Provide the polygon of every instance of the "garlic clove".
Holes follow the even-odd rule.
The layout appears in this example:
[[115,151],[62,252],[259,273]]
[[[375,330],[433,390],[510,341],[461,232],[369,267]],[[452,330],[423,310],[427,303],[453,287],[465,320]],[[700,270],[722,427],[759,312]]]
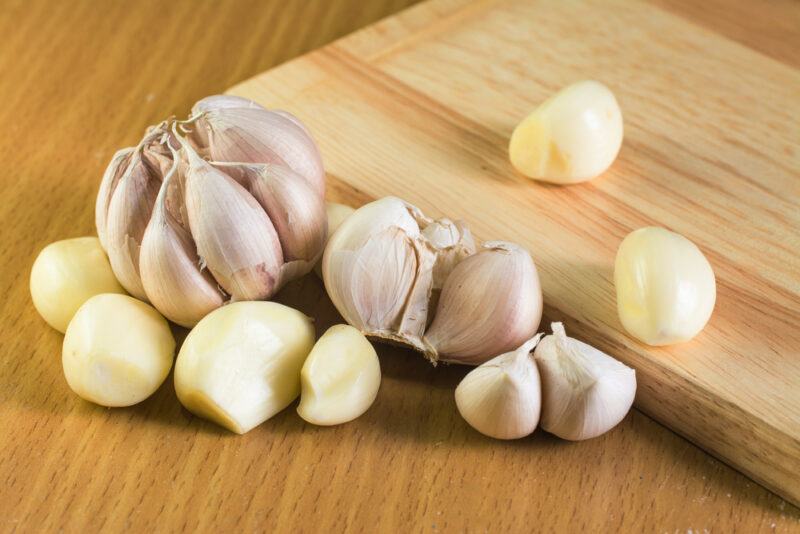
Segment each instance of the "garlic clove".
[[217,309],[201,320],[188,335],[177,357],[174,376],[176,393],[181,403],[192,413],[212,421],[236,433],[243,434],[286,408],[300,394],[300,371],[314,344],[314,329],[311,319],[294,309],[272,302],[236,302]]
[[459,262],[476,253],[476,245],[469,229],[460,221],[453,222],[445,218],[430,222],[422,230],[422,234],[438,253],[433,273],[433,286],[435,290],[439,290],[443,287],[445,279]]
[[499,439],[517,439],[530,435],[535,429],[539,421],[542,399],[539,373],[530,353],[536,345],[542,334],[538,334],[513,351],[500,355],[480,365],[468,373],[457,387],[455,393],[456,405],[463,418],[475,429],[485,435]]
[[666,345],[690,340],[704,328],[714,309],[716,297],[716,286],[714,272],[707,259],[694,243],[680,235],[659,227],[645,227],[630,233],[620,245],[616,257],[614,275],[619,317],[626,330],[635,338],[650,345]]
[[622,143],[623,133],[623,121],[619,106],[612,92],[604,85],[595,81],[582,81],[566,87],[544,102],[515,128],[510,141],[509,150],[511,162],[516,169],[528,177],[559,184],[576,183],[592,179],[607,170],[616,158]]
[[217,162],[272,163],[284,165],[305,178],[320,197],[324,197],[325,181],[325,174],[320,153],[314,141],[305,128],[298,125],[297,119],[289,119],[286,113],[277,113],[263,109],[251,108],[218,107],[204,112],[194,120],[195,128],[191,137],[200,152]]
[[187,145],[183,149],[186,169],[185,192],[186,211],[190,229],[196,243],[199,256],[222,288],[236,300],[257,300],[269,298],[277,289],[283,257],[277,233],[267,214],[254,198],[235,180],[200,158],[192,148]]
[[[350,215],[356,210],[349,206],[332,202],[326,202],[325,204],[327,224],[327,237],[329,238],[349,215]],[[320,257],[319,261],[314,265],[314,273],[322,279],[322,262]]]
[[135,147],[129,147],[120,150],[115,153],[111,161],[105,171],[98,192],[95,208],[95,221],[99,239],[104,249],[107,249],[106,238],[107,219],[110,201],[119,181],[125,173],[131,160],[131,158],[136,149]]
[[221,109],[230,108],[248,108],[265,109],[263,106],[249,99],[237,96],[224,95],[213,95],[204,98],[195,103],[191,110],[192,116],[198,115],[205,112]]
[[541,425],[543,429],[561,438],[571,440],[583,440],[599,436],[614,427],[623,419],[630,409],[635,397],[636,387],[635,371],[613,358],[589,345],[568,337],[561,323],[552,323],[553,335],[547,336],[537,345],[534,355],[541,377],[543,407],[541,417]]
[[496,355],[510,351],[534,335],[539,325],[542,311],[542,295],[537,271],[530,254],[518,245],[502,242],[486,242],[482,251],[459,262],[444,282],[434,318],[424,337],[430,352],[438,354],[438,360],[473,365],[481,364]]
[[[163,182],[149,223],[145,231],[140,252],[140,273],[145,292],[150,302],[168,319],[184,327],[192,327],[207,314],[224,304],[225,296],[209,273],[199,267],[201,263],[191,236],[185,227],[181,225],[180,212],[183,202],[177,178],[177,162]],[[170,199],[175,203],[170,206]]]
[[348,325],[335,325],[326,331],[314,346],[304,364],[301,373],[301,400],[297,409],[299,415],[308,422],[319,425],[335,425],[350,421],[358,417],[368,410],[377,396],[381,378],[380,365],[376,351],[364,335],[355,328]]

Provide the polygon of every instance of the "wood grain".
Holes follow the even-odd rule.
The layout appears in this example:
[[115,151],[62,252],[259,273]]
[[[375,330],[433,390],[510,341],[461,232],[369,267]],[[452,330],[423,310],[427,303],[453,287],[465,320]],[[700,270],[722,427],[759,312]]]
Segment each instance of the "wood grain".
[[[129,409],[109,410],[83,402],[69,391],[60,369],[61,336],[46,326],[31,305],[26,281],[36,252],[52,240],[93,233],[92,205],[100,174],[116,148],[134,143],[146,126],[172,113],[186,113],[192,102],[410,4],[411,0],[360,2],[354,0],[324,1],[122,2],[5,1],[0,6],[0,117],[6,133],[0,147],[0,178],[4,201],[0,206],[0,320],[0,532],[351,531],[689,531],[790,532],[800,526],[800,511],[635,410],[613,433],[585,443],[569,444],[540,433],[518,443],[497,443],[474,433],[456,414],[451,390],[467,370],[446,365],[435,369],[411,353],[380,347],[384,379],[376,405],[357,422],[330,429],[307,426],[291,408],[245,436],[235,436],[191,416],[178,404],[170,379],[150,400]],[[426,26],[432,16],[443,19],[438,29],[478,15],[487,3],[453,13],[445,3],[413,10],[347,42],[365,53],[381,50]],[[311,277],[286,289],[280,298],[316,316],[320,329],[337,319],[317,279]],[[330,177],[330,198],[360,205],[377,192],[351,186],[344,174]],[[330,75],[291,64],[274,73],[311,86]],[[487,143],[478,134],[463,136],[464,151]],[[742,41],[751,46],[770,40],[755,29]],[[277,83],[269,90],[289,98],[293,85]],[[485,162],[476,157],[476,165],[501,165],[501,157]],[[561,318],[560,308],[549,307],[548,318]],[[531,87],[531,103],[545,90]]]

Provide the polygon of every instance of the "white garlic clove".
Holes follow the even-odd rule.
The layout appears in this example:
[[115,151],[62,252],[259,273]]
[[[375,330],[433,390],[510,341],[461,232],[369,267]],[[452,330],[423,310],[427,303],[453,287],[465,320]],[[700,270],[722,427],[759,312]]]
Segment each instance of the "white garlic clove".
[[202,319],[188,335],[177,357],[174,376],[176,393],[181,403],[192,413],[212,421],[236,433],[243,434],[287,407],[300,394],[300,374],[302,366],[314,344],[314,328],[310,319],[298,311],[274,302],[237,302],[219,308]]
[[206,112],[219,109],[230,108],[248,108],[265,109],[264,107],[252,100],[242,97],[222,94],[209,96],[202,99],[195,103],[191,110],[191,115],[194,116]]
[[297,409],[299,415],[308,422],[319,425],[336,425],[350,421],[358,417],[368,410],[376,398],[380,384],[381,376],[380,365],[376,351],[364,335],[355,328],[348,325],[335,325],[327,330],[314,346],[304,364],[301,373],[301,400]]
[[225,299],[216,282],[207,271],[200,269],[201,262],[190,234],[181,223],[180,209],[183,205],[182,196],[176,175],[178,166],[177,162],[164,180],[150,220],[144,235],[140,252],[140,273],[145,292],[149,300],[166,318],[184,327],[192,327],[206,315],[223,304]]
[[186,168],[185,193],[186,210],[191,233],[197,246],[197,253],[221,287],[236,300],[257,300],[269,298],[277,290],[283,257],[278,237],[273,225],[266,213],[258,203],[240,184],[199,157],[189,145],[183,148]]
[[288,119],[286,113],[277,113],[263,109],[251,108],[218,107],[202,113],[194,122],[194,130],[191,139],[199,145],[200,152],[217,162],[273,163],[286,166],[305,178],[320,197],[324,197],[325,181],[325,174],[320,153],[314,141],[305,127],[299,126],[297,119]]
[[125,173],[131,160],[131,158],[136,149],[135,147],[130,147],[119,150],[115,153],[111,161],[105,171],[98,192],[95,208],[95,221],[96,227],[100,241],[104,249],[107,248],[106,239],[106,234],[108,211],[112,196],[117,186],[119,181]]
[[441,361],[477,365],[497,355],[510,351],[534,335],[540,323],[542,310],[542,295],[537,271],[530,254],[518,245],[501,242],[486,242],[482,251],[459,262],[444,282],[433,322],[425,333],[425,342]]
[[443,286],[445,280],[459,262],[476,253],[476,245],[469,229],[460,221],[453,222],[445,218],[432,221],[422,229],[422,234],[436,251],[437,257],[433,273],[433,286],[435,290],[440,290]]
[[559,184],[576,183],[592,179],[607,170],[616,158],[622,143],[623,133],[623,121],[619,106],[612,92],[604,85],[595,81],[582,81],[566,87],[544,102],[515,128],[510,141],[509,150],[511,162],[515,168],[528,177]]
[[[345,219],[355,211],[355,209],[349,206],[338,203],[330,202],[326,202],[325,204],[327,223],[327,239],[335,232]],[[320,257],[319,261],[314,265],[314,273],[322,279],[322,258]]]
[[716,300],[715,276],[710,264],[698,247],[683,236],[658,227],[645,227],[630,233],[620,245],[616,256],[614,277],[617,296],[617,306],[620,319],[626,330],[637,339],[650,345],[666,345],[690,340],[702,330],[711,316]]
[[539,373],[530,353],[536,345],[542,334],[538,334],[515,350],[496,357],[480,365],[468,373],[457,387],[455,393],[456,405],[463,418],[475,429],[485,435],[499,439],[517,439],[530,435],[535,429],[539,421],[542,400]]
[[541,417],[541,428],[566,440],[583,440],[599,436],[614,427],[623,419],[630,409],[635,397],[636,387],[635,371],[613,358],[589,345],[568,337],[561,323],[552,323],[553,335],[547,336],[537,345],[534,355],[541,377],[543,407]]

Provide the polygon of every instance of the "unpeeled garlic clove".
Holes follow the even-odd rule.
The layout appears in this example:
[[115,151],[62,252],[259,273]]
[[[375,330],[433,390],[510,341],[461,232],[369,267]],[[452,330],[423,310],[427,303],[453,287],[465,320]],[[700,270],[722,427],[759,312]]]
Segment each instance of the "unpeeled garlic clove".
[[445,280],[459,262],[476,253],[476,245],[469,229],[460,221],[453,222],[445,218],[432,221],[422,229],[422,234],[434,248],[437,253],[437,257],[433,272],[433,284],[434,290],[440,290],[443,286]]
[[[355,209],[349,206],[343,204],[332,202],[326,202],[325,206],[327,222],[327,239],[335,232],[345,219],[355,211]],[[321,257],[314,266],[314,273],[322,279],[322,263]]]
[[622,114],[613,93],[604,85],[595,81],[582,81],[566,87],[544,102],[515,128],[510,141],[509,150],[511,162],[516,169],[526,176],[540,180],[562,184],[583,182],[602,174],[615,160],[622,144],[623,132]]
[[284,165],[305,178],[320,197],[324,197],[325,177],[321,156],[315,143],[305,127],[298,125],[299,121],[295,117],[289,118],[287,113],[277,113],[261,108],[222,107],[216,106],[201,113],[193,120],[194,130],[190,137],[202,154],[217,162],[272,163]]
[[375,350],[365,336],[354,327],[347,325],[335,325],[328,329],[316,343],[305,361],[301,373],[301,400],[297,409],[299,415],[308,422],[319,425],[334,425],[351,421],[367,411],[377,396],[381,378],[380,364]]
[[209,96],[202,99],[195,103],[191,110],[192,116],[198,115],[202,113],[214,110],[229,108],[248,108],[265,109],[264,107],[252,100],[242,97],[231,95],[226,95],[222,94]]
[[513,351],[500,355],[480,365],[468,373],[457,387],[455,393],[456,404],[461,415],[471,426],[483,434],[498,439],[517,439],[530,435],[535,429],[539,421],[542,399],[539,373],[530,353],[539,341],[542,334],[538,334]]
[[95,222],[100,242],[104,249],[107,249],[106,233],[108,212],[111,199],[120,179],[124,176],[130,162],[132,156],[136,149],[135,147],[129,147],[117,151],[113,156],[111,161],[105,171],[98,192],[95,208]]
[[150,302],[168,319],[182,326],[191,327],[206,315],[223,304],[225,297],[210,274],[200,268],[201,262],[191,236],[181,222],[181,210],[183,202],[178,176],[178,165],[177,161],[164,180],[154,206],[153,214],[145,231],[140,252],[140,273],[145,292]]
[[537,271],[530,254],[518,245],[502,242],[487,242],[481,251],[459,262],[444,282],[434,318],[424,337],[429,353],[437,354],[437,360],[474,365],[480,364],[497,355],[510,351],[535,334],[540,322],[542,310],[542,295]]
[[543,429],[561,438],[571,440],[582,440],[599,436],[617,425],[629,411],[635,397],[636,387],[635,371],[613,358],[589,345],[568,337],[561,323],[552,323],[553,334],[544,338],[535,349],[534,357],[539,369],[542,385],[542,404],[541,425]]

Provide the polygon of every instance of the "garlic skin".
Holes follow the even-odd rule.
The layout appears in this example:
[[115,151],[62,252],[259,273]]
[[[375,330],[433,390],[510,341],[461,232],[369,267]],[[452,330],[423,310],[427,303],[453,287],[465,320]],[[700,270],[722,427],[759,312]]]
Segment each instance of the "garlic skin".
[[202,319],[188,335],[177,357],[174,376],[176,393],[183,406],[193,413],[222,426],[235,433],[243,434],[265,421],[288,406],[300,394],[300,371],[314,344],[314,328],[310,319],[298,311],[274,302],[236,302],[217,309]]
[[545,101],[516,127],[510,139],[509,152],[512,165],[520,172],[530,178],[560,184],[578,183],[589,180],[605,172],[616,158],[621,146],[623,137],[623,123],[621,111],[614,95],[605,85],[595,81],[582,81],[566,87]]
[[304,364],[301,373],[301,399],[297,409],[298,414],[305,420],[316,425],[336,425],[351,421],[366,412],[373,403],[378,393],[381,377],[380,365],[376,351],[361,332],[349,325],[335,325],[328,329],[314,346]]
[[614,276],[617,298],[618,315],[625,329],[635,338],[650,345],[659,346],[688,341],[702,330],[711,316],[716,300],[715,276],[710,264],[698,247],[683,236],[658,227],[645,227],[630,233],[621,243],[616,256]]
[[[343,204],[332,202],[326,202],[325,204],[327,224],[328,234],[328,238],[335,232],[345,219],[355,211],[355,209],[349,206]],[[319,261],[316,263],[313,270],[318,277],[322,279],[321,256]]]
[[62,333],[66,331],[68,324],[78,310],[89,298],[102,293],[126,293],[115,277],[107,257],[97,237],[81,237],[54,242],[44,248],[39,254],[34,262],[30,277],[30,290],[34,306],[43,319],[52,327]]
[[62,363],[65,376],[69,386],[78,395],[86,400],[106,407],[120,407],[132,405],[142,401],[154,393],[167,377],[172,364],[175,347],[175,342],[167,321],[152,307],[127,295],[113,294],[100,294],[89,299],[81,306],[67,327],[62,350]]
[[529,253],[518,245],[502,242],[487,242],[477,254],[468,257],[456,265],[444,282],[435,316],[424,338],[429,353],[433,353],[436,360],[477,366],[496,355],[513,350],[536,333],[542,315],[542,294],[537,270]]
[[124,174],[136,149],[133,147],[127,147],[116,152],[104,173],[98,193],[95,209],[95,221],[99,239],[104,249],[107,247],[106,234],[108,211],[112,196],[120,180]]
[[613,358],[589,345],[568,337],[561,323],[551,323],[553,334],[542,339],[534,351],[534,357],[541,377],[542,399],[541,428],[561,438],[574,441],[588,439],[599,436],[614,427],[623,419],[630,409],[635,397],[636,387],[635,371]]
[[457,407],[461,415],[471,426],[484,435],[498,439],[517,439],[530,435],[535,429],[539,421],[542,401],[540,379],[537,367],[530,354],[542,335],[538,334],[513,351],[503,354],[485,362],[468,373],[456,388],[455,397]]

